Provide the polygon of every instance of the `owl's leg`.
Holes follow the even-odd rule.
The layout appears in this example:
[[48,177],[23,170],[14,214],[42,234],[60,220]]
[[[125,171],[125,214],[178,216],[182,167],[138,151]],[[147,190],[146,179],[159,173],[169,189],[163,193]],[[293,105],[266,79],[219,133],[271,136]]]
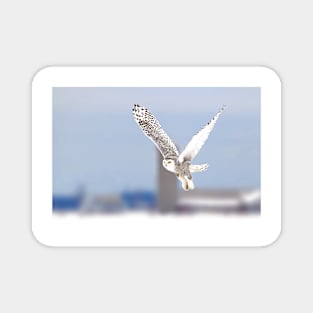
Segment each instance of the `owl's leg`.
[[185,187],[188,187],[184,190],[193,190],[195,188],[192,178],[190,179],[187,177],[185,177],[186,183],[187,181],[187,186]]
[[181,182],[182,184],[182,188],[186,191],[193,190],[195,188],[192,178],[190,179],[186,176],[182,177],[178,177],[178,178]]
[[177,176],[178,180],[181,182],[182,186],[183,189],[187,191],[188,189],[189,191],[189,188],[187,180],[185,177],[178,175]]
[[189,168],[190,172],[192,173],[205,171],[207,170],[209,165],[207,164],[201,164],[199,165],[190,165]]

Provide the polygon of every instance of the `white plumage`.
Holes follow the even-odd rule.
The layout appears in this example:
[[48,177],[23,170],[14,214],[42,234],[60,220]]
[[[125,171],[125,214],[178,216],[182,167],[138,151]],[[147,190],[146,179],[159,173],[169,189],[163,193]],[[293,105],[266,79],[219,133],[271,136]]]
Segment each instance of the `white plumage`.
[[210,133],[213,129],[215,125],[217,120],[225,107],[226,106],[223,106],[218,113],[214,116],[212,120],[208,123],[195,135],[192,138],[183,151],[180,155],[179,157],[179,161],[182,162],[185,160],[189,160],[191,161],[198,153],[207,140]]
[[165,169],[176,174],[177,178],[182,182],[182,186],[184,190],[190,190],[194,189],[194,185],[191,173],[204,171],[208,168],[208,164],[195,165],[189,164],[196,156],[207,140],[225,106],[223,106],[215,116],[195,135],[194,135],[180,155],[177,148],[170,138],[165,132],[156,118],[145,108],[135,104],[132,113],[137,123],[145,134],[157,147],[161,153],[164,159],[163,161],[163,165]]

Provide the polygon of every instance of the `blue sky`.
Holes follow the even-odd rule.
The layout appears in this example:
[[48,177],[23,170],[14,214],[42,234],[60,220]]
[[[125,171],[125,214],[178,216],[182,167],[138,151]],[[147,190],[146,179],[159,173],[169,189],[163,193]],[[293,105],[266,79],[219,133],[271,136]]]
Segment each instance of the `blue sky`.
[[195,159],[193,163],[209,163],[210,167],[206,173],[193,174],[196,187],[204,188],[243,187],[260,187],[260,88],[243,87],[223,88],[175,88],[167,87],[148,88],[144,87],[130,88],[92,88],[78,87],[74,88],[56,87],[53,91],[53,193],[73,193],[79,185],[83,185],[90,194],[109,193],[116,193],[126,189],[155,189],[157,173],[156,168],[157,152],[155,147],[149,139],[145,137],[133,119],[131,112],[134,103],[147,107],[158,119],[164,129],[181,150],[195,133],[210,120],[223,104],[228,105],[217,123],[207,142]]

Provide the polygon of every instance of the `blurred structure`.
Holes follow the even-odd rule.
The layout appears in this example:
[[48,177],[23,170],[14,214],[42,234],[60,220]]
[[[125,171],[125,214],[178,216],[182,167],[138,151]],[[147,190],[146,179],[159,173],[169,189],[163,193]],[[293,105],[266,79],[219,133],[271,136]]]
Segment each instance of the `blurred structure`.
[[134,191],[132,192],[126,191],[121,194],[122,201],[125,207],[132,209],[141,208],[147,208],[149,209],[156,208],[157,205],[156,196],[155,192],[150,191],[146,191],[142,190],[144,191]]
[[158,183],[157,181],[158,187],[158,207],[161,212],[167,212],[175,210],[177,198],[177,180],[176,176],[165,169],[162,164],[163,158],[157,149],[157,159]]
[[136,191],[125,191],[118,195],[100,195],[91,197],[85,200],[81,207],[81,211],[85,213],[119,213],[123,211],[140,210],[151,210],[156,209],[156,196],[155,192],[143,190],[138,190]]
[[260,209],[260,192],[256,189],[198,189],[188,192],[180,192],[177,202],[176,209],[179,212],[201,212],[224,213],[259,213]]
[[86,199],[83,204],[81,208],[81,212],[86,213],[105,213],[118,212],[122,210],[122,202],[119,196],[117,195],[98,195],[100,196],[96,196]]
[[84,198],[85,192],[84,194],[84,189],[81,187],[79,187],[76,193],[72,195],[53,195],[53,210],[56,211],[73,211],[78,210],[81,208]]

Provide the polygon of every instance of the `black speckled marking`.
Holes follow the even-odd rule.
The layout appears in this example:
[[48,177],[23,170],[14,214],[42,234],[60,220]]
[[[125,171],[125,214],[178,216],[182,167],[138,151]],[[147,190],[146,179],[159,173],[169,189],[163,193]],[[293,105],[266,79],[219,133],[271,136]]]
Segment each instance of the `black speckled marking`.
[[177,158],[179,154],[177,148],[169,137],[162,128],[160,124],[156,118],[145,108],[141,107],[137,104],[135,104],[133,110],[133,115],[136,121],[142,130],[149,139],[153,141],[153,142],[158,148],[164,158],[175,159]]

